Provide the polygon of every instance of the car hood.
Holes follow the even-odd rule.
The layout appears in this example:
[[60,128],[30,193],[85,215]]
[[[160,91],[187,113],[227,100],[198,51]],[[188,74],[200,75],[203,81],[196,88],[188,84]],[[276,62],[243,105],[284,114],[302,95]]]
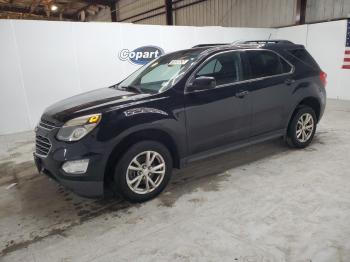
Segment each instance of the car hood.
[[44,119],[50,120],[54,122],[60,122],[62,123],[77,116],[93,113],[99,113],[104,111],[109,108],[127,103],[144,98],[149,96],[149,94],[139,94],[126,91],[119,90],[114,88],[103,88],[84,93],[71,97],[58,102],[48,107],[45,111],[43,115]]

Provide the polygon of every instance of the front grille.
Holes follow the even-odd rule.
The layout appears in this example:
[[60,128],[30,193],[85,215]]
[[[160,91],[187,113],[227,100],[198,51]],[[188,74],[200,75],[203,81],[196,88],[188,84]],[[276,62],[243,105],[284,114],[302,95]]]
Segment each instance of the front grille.
[[51,144],[50,140],[42,136],[38,135],[36,135],[36,148],[35,146],[36,153],[37,155],[45,157],[48,155],[51,148]]
[[44,119],[41,119],[39,123],[39,127],[49,130],[54,130],[52,129],[56,128],[55,124],[51,122]]

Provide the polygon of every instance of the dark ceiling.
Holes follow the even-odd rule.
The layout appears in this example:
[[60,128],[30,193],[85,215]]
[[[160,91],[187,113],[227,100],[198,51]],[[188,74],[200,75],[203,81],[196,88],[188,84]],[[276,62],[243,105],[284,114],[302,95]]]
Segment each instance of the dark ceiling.
[[115,10],[115,4],[116,0],[0,0],[0,19],[34,19],[57,20],[77,20],[84,21],[87,16],[96,14],[101,8],[109,7]]

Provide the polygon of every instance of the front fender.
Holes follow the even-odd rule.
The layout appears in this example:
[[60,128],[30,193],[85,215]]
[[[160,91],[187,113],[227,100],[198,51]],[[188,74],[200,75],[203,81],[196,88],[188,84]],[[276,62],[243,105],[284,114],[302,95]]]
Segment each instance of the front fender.
[[[162,106],[158,101],[157,107],[145,104],[132,107],[133,108],[125,108],[121,110],[110,112],[103,116],[97,137],[98,140],[107,145],[109,145],[105,147],[112,151],[124,139],[132,134],[146,130],[158,130],[164,132],[171,137],[171,138],[176,145],[179,156],[185,155],[187,151],[187,143],[184,108],[182,107],[171,106],[171,103]],[[157,137],[154,138],[156,141]]]

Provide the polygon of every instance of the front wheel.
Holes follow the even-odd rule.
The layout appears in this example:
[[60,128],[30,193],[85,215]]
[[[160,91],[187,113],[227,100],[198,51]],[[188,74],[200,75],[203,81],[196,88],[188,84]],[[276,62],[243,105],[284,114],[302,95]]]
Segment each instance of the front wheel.
[[304,148],[310,144],[314,136],[316,129],[317,123],[317,119],[314,110],[310,107],[305,106],[298,108],[291,121],[288,128],[287,135],[287,142],[289,146],[299,148]]
[[172,169],[172,158],[170,152],[163,144],[153,141],[143,141],[135,144],[128,150],[125,153],[117,163],[114,176],[115,185],[119,193],[126,199],[133,202],[141,202],[149,200],[153,198],[162,192],[170,180]]

